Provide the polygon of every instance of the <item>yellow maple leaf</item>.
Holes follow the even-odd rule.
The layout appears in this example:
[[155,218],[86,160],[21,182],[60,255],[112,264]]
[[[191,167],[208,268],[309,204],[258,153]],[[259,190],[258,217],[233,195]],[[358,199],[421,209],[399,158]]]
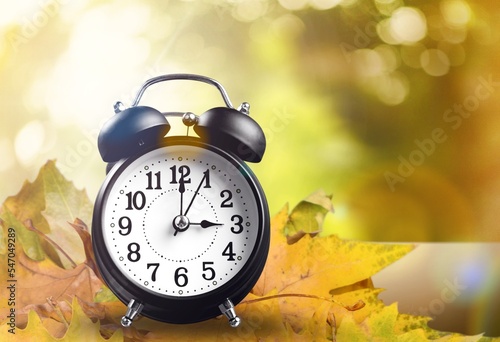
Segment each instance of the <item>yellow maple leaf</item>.
[[318,237],[312,237],[305,235],[294,244],[289,245],[283,230],[288,218],[288,207],[286,206],[272,219],[272,234],[270,252],[263,273],[252,292],[258,295],[264,295],[275,288],[280,293],[307,293],[309,289],[314,289],[315,293],[321,296],[328,296],[331,290],[345,286],[351,285],[368,278],[400,258],[412,250],[414,246],[407,244],[399,245],[349,241],[340,239],[336,236]]
[[[386,266],[392,263],[412,250],[413,246],[408,244],[400,245],[393,245],[363,242],[347,241],[334,236],[321,237],[317,236],[313,237],[309,234],[301,234],[299,239],[293,238],[294,243],[290,245],[285,234],[285,229],[290,221],[290,217],[299,217],[302,210],[306,210],[308,216],[317,223],[318,218],[316,214],[311,214],[311,207],[299,204],[289,216],[287,205],[274,217],[271,223],[272,234],[270,252],[263,273],[252,291],[255,295],[264,296],[275,289],[279,295],[292,294],[305,294],[328,298],[338,289],[340,293],[355,289],[355,285],[361,283]],[[317,301],[308,301],[291,297],[281,300],[281,310],[291,326],[297,331],[304,330],[304,317],[309,317],[315,313]],[[346,303],[348,305],[356,304],[357,300],[345,297],[344,300],[354,300]],[[319,208],[322,215],[327,213]],[[317,193],[316,201],[319,201]]]
[[105,339],[100,332],[100,321],[95,323],[89,318],[85,314],[75,298],[73,298],[72,307],[72,318],[67,329],[62,336],[57,338],[48,332],[41,319],[34,310],[28,314],[28,321],[27,326],[23,329],[15,328],[15,334],[9,332],[9,328],[5,324],[0,327],[0,341],[44,342],[63,341],[61,342],[72,341],[100,341],[117,342],[123,340],[123,335],[121,330],[114,333],[109,339]]
[[[370,312],[370,315],[361,322],[357,322],[351,317],[346,317],[337,331],[336,337],[338,341],[343,341],[362,342],[366,341],[383,342],[387,341],[404,342],[412,342],[427,341],[431,340],[428,333],[431,329],[425,326],[421,326],[417,316],[414,321],[410,315],[405,318],[409,327],[413,325],[417,327],[405,333],[398,334],[397,329],[398,321],[401,316],[398,312],[396,303],[385,307],[380,310]],[[432,340],[442,342],[448,341],[451,342],[469,342],[486,341],[490,339],[484,338],[482,334],[474,336],[465,336],[457,334],[450,334],[434,332]],[[443,337],[435,337],[440,334]]]
[[[308,330],[297,334],[286,322],[280,311],[278,298],[271,298],[262,300],[258,297],[250,294],[244,302],[237,306],[237,312],[242,321],[241,325],[236,329],[230,327],[225,318],[221,317],[193,324],[183,325],[168,324],[155,321],[142,317],[135,321],[132,326],[124,331],[124,335],[127,340],[136,341],[158,342],[163,341],[191,341],[202,342],[225,341],[294,341],[298,342],[321,341],[322,335],[316,335],[314,330]],[[123,314],[123,310],[120,314],[118,311],[117,315]]]

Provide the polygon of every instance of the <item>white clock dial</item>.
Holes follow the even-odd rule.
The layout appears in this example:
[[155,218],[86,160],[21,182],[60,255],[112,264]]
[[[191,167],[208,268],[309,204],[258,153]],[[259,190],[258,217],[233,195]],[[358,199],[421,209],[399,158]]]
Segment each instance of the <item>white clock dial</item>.
[[129,164],[114,180],[104,202],[104,212],[102,219],[104,242],[114,264],[131,281],[155,294],[170,296],[196,296],[215,290],[229,281],[242,269],[251,256],[257,241],[260,221],[257,194],[250,178],[231,162],[211,150],[189,145],[176,145],[158,148],[143,155]]

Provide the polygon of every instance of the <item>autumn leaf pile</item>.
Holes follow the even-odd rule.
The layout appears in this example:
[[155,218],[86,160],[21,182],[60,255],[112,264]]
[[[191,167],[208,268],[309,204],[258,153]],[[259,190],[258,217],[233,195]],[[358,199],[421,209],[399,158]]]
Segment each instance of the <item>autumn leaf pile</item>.
[[[227,320],[220,317],[191,325],[173,325],[140,318],[129,328],[122,328],[119,321],[126,309],[107,288],[99,277],[93,256],[89,229],[92,209],[92,203],[85,192],[77,189],[61,175],[53,162],[49,160],[33,183],[26,182],[18,194],[6,199],[0,210],[2,228],[0,235],[0,341],[209,341],[486,341],[490,339],[479,336],[464,336],[432,330],[427,325],[429,318],[398,313],[396,303],[386,307],[378,297],[381,290],[374,287],[370,277],[412,250],[413,246],[348,241],[332,236],[320,236],[324,216],[333,210],[330,198],[320,191],[310,196],[290,211],[287,205],[273,218],[270,253],[262,275],[252,291],[235,309],[244,322],[236,329],[229,328]],[[9,333],[8,318],[9,314],[7,280],[7,239],[9,228],[16,230],[16,335]]]

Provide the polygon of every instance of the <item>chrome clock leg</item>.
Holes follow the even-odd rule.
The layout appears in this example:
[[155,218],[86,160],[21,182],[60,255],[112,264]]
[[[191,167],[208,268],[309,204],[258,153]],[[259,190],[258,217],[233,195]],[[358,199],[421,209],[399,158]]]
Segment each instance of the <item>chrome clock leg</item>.
[[124,327],[129,327],[136,316],[141,312],[143,308],[143,304],[139,302],[138,303],[135,299],[131,299],[128,305],[126,314],[121,318],[121,325]]
[[238,327],[241,323],[241,319],[237,316],[235,311],[234,306],[230,299],[228,298],[221,304],[218,307],[222,314],[223,314],[228,318],[230,326],[234,328]]

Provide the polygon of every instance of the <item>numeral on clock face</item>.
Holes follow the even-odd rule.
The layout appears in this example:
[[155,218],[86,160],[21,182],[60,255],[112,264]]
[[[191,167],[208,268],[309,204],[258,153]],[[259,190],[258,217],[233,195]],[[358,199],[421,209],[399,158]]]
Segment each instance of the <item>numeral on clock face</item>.
[[120,270],[138,285],[161,295],[174,296],[195,296],[210,292],[234,278],[243,268],[250,257],[256,244],[260,222],[258,202],[253,184],[240,168],[217,153],[194,146],[168,146],[154,150],[136,159],[118,175],[107,197],[107,210],[103,216],[104,238],[112,260]]
[[153,270],[151,275],[151,279],[154,283],[156,280],[156,273],[160,264],[158,263],[148,263],[147,266],[148,270],[151,266]]
[[126,194],[127,200],[127,205],[126,210],[131,210],[135,209],[138,210],[142,210],[144,207],[146,203],[146,199],[145,194],[141,191],[134,192],[136,193],[129,192]]
[[120,228],[119,234],[123,236],[130,234],[132,227],[132,223],[129,217],[125,216],[123,216],[118,220],[118,224]]
[[211,267],[209,267],[215,263],[213,262],[203,262],[203,271],[204,271],[202,275],[203,278],[208,281],[214,279],[216,275],[215,269]]
[[174,278],[175,280],[175,284],[179,287],[184,287],[188,285],[188,279],[187,275],[188,271],[189,270],[184,267],[179,267],[175,272]]
[[232,208],[233,206],[233,202],[231,201],[232,197],[232,193],[231,191],[226,189],[221,191],[220,195],[223,200],[221,203],[220,207],[223,208]]
[[[153,178],[153,174],[152,171],[146,173],[147,179],[147,185],[146,189],[148,190],[157,189],[155,190],[160,190],[162,189],[161,184],[161,171],[156,172]],[[155,184],[154,188],[153,185],[153,184]]]
[[140,248],[140,245],[137,243],[130,243],[128,246],[128,251],[129,253],[127,255],[128,260],[132,262],[136,262],[140,260],[141,256],[139,252]]
[[171,167],[170,166],[171,174],[171,180],[170,184],[177,184],[178,172],[180,176],[179,182],[186,184],[187,183],[191,183],[191,179],[187,176],[189,176],[191,171],[190,170],[189,166],[183,165],[179,166],[175,165]]

